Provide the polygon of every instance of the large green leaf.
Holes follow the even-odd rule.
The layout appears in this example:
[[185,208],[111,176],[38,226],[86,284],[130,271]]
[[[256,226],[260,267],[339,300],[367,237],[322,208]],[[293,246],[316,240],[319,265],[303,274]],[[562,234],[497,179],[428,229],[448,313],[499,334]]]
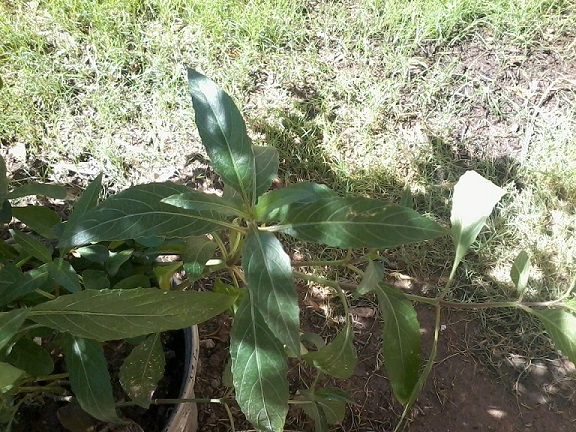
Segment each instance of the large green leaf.
[[380,313],[384,323],[384,327],[382,335],[382,351],[384,367],[386,368],[393,392],[397,399],[403,404],[407,403],[418,380],[418,375],[420,364],[421,345],[420,328],[416,312],[411,303],[399,289],[384,283],[378,284],[377,293]]
[[457,267],[480,232],[492,210],[505,193],[505,191],[480,175],[474,171],[467,171],[459,180],[455,186],[452,201],[451,221],[452,227],[451,231],[456,250],[452,272],[452,278]]
[[247,217],[244,211],[242,202],[233,198],[228,198],[195,190],[191,190],[185,193],[173,195],[163,199],[162,202],[176,207],[190,210],[205,211],[213,211],[224,216],[234,216]]
[[71,387],[82,409],[97,419],[105,422],[122,423],[116,411],[110,379],[107,368],[107,364],[101,344],[93,340],[80,338],[65,334],[63,338],[63,350]]
[[357,354],[353,342],[353,330],[350,322],[348,320],[343,328],[340,332],[330,343],[323,348],[317,351],[308,353],[302,356],[304,360],[313,365],[323,372],[340,379],[347,379],[351,377],[357,364]]
[[0,362],[0,394],[8,391],[12,389],[17,382],[25,373],[23,370],[19,369],[8,363]]
[[233,100],[212,81],[195,70],[188,69],[188,78],[195,114],[195,121],[204,145],[215,170],[222,178],[224,182],[239,192],[246,203],[251,203],[255,193],[255,159],[252,144],[246,132],[246,127],[243,119]]
[[287,356],[285,350],[268,327],[264,319],[255,306],[247,292],[236,314],[231,333],[230,350],[232,361],[232,372],[237,401],[246,417],[258,431],[269,432],[282,431],[288,410],[289,390],[287,376]]
[[323,185],[307,182],[300,182],[283,188],[270,191],[259,198],[255,210],[255,215],[257,219],[264,222],[284,220],[290,204],[315,201],[321,198],[329,198],[335,196],[335,192]]
[[253,146],[253,150],[255,158],[256,176],[256,198],[268,190],[274,179],[278,176],[279,158],[278,152],[275,148],[271,147]]
[[30,235],[25,234],[18,231],[11,231],[13,237],[15,242],[22,248],[22,251],[32,256],[40,261],[44,263],[51,261],[52,257],[52,250],[48,248],[45,244],[36,239]]
[[48,273],[55,281],[70,293],[75,293],[81,291],[81,287],[80,280],[78,275],[70,263],[62,258],[59,258],[47,264]]
[[102,241],[136,239],[159,236],[184,238],[193,235],[205,234],[225,226],[230,228],[230,223],[225,221],[225,217],[215,212],[205,211],[193,211],[179,208],[160,202],[163,198],[190,191],[187,187],[170,183],[152,183],[132,187],[109,198],[98,206],[87,212],[74,223],[68,223],[59,244],[60,248],[64,248]]
[[28,309],[16,309],[9,312],[0,313],[0,350],[5,346],[18,331],[21,327],[25,320],[28,314]]
[[570,361],[576,363],[576,315],[561,309],[543,309],[541,310],[533,310],[533,313],[540,319],[549,335],[554,342],[556,346],[564,355],[568,357]]
[[387,204],[377,200],[358,197],[360,198],[324,198],[308,203],[297,203],[290,205],[284,220],[273,230],[280,230],[300,239],[345,248],[359,248],[363,247],[386,248],[392,248],[400,245],[432,239],[446,234],[445,230],[435,222],[406,207],[392,204]]
[[54,363],[51,355],[47,350],[30,339],[26,338],[21,338],[12,346],[6,358],[9,363],[33,376],[42,376],[52,374],[54,367]]
[[47,239],[54,239],[56,236],[54,232],[54,228],[61,223],[61,217],[52,210],[46,207],[32,206],[27,206],[25,207],[12,207],[12,215],[26,225],[31,229]]
[[165,357],[159,334],[153,334],[133,349],[124,361],[120,369],[119,376],[121,385],[133,402],[146,409],[150,406],[150,401],[159,381],[164,376],[165,361]]
[[260,312],[271,331],[289,350],[293,355],[298,355],[300,351],[299,320],[299,309],[297,295],[291,269],[290,259],[284,250],[279,240],[271,233],[253,230],[247,235],[243,249],[242,265],[246,276],[247,285],[254,307]]
[[192,282],[196,281],[203,273],[206,263],[212,258],[217,247],[216,243],[205,236],[191,236],[186,239],[184,249],[181,257],[183,262],[183,266],[187,277]]
[[134,337],[163,331],[179,329],[203,322],[224,311],[233,303],[234,299],[228,296],[207,292],[163,292],[156,289],[140,288],[125,290],[88,290],[60,297],[31,308],[29,319],[45,326],[82,337],[103,341]]
[[31,270],[24,274],[20,272],[17,268],[7,265],[0,270],[0,307],[8,304],[23,297],[32,292],[42,287],[48,277],[47,269],[43,266],[38,269]]
[[102,174],[100,174],[91,182],[75,204],[60,237],[69,237],[77,225],[78,221],[83,217],[86,212],[95,207],[98,203],[102,187]]
[[514,261],[510,273],[511,278],[516,288],[517,293],[519,298],[522,298],[528,283],[530,270],[530,257],[527,252],[523,250],[519,254]]
[[65,188],[61,186],[52,184],[36,183],[30,183],[15,188],[5,196],[9,199],[19,198],[33,195],[41,195],[54,198],[61,199],[66,198],[67,192]]

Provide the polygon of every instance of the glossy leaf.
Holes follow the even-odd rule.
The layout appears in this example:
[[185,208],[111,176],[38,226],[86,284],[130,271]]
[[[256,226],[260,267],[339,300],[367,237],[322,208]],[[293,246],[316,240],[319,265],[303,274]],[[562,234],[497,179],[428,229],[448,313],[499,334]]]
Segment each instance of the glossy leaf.
[[412,304],[399,289],[382,282],[378,287],[377,292],[380,312],[384,323],[384,328],[382,334],[382,348],[383,362],[395,397],[403,404],[407,403],[418,381],[419,375],[421,347],[420,328],[416,312]]
[[52,210],[46,207],[34,206],[28,206],[24,207],[12,207],[12,215],[26,225],[31,229],[47,239],[54,239],[55,237],[54,228],[61,223],[61,217]]
[[452,201],[451,222],[452,226],[451,233],[456,249],[452,273],[452,277],[457,267],[480,232],[492,210],[506,192],[474,171],[467,171],[459,180],[455,186]]
[[107,363],[101,345],[97,341],[63,334],[63,348],[65,361],[69,375],[71,387],[82,409],[97,419],[105,422],[122,423],[116,411],[110,379],[107,368]]
[[231,224],[224,220],[224,216],[214,212],[204,211],[192,211],[175,207],[161,202],[165,198],[176,194],[189,192],[188,187],[170,183],[152,183],[132,187],[112,196],[93,209],[87,212],[75,223],[68,223],[59,244],[59,248],[64,248],[82,245],[94,242],[115,240],[136,239],[161,236],[172,238],[185,238],[191,235],[199,235],[214,231],[224,226],[228,228]]
[[256,196],[258,197],[268,190],[274,179],[278,176],[279,158],[278,151],[272,147],[253,146],[252,148],[255,156],[256,178]]
[[236,216],[245,217],[242,201],[194,190],[191,190],[185,193],[173,195],[163,199],[162,202],[178,208],[200,211],[213,211],[224,216]]
[[0,394],[11,390],[21,377],[25,375],[25,373],[23,370],[19,369],[8,363],[0,362]]
[[0,307],[8,304],[25,296],[42,287],[48,278],[48,274],[45,268],[41,268],[29,271],[25,275],[13,266],[6,265],[0,271]]
[[133,349],[124,361],[120,369],[119,376],[121,385],[133,402],[146,409],[150,406],[150,401],[159,381],[164,376],[165,361],[165,357],[159,334],[153,334]]
[[30,319],[47,327],[78,336],[103,341],[134,337],[163,331],[179,329],[203,322],[227,309],[233,303],[233,298],[223,295],[207,292],[163,292],[156,289],[137,288],[128,290],[88,290],[60,297],[33,307],[29,315]]
[[264,319],[252,302],[248,292],[244,298],[235,316],[231,333],[230,350],[232,361],[232,372],[237,401],[246,417],[258,431],[282,431],[288,410],[288,403],[289,393],[287,375],[287,358],[284,348],[268,327]]
[[188,69],[188,78],[195,114],[195,120],[200,136],[215,170],[223,180],[227,184],[239,192],[246,203],[251,203],[255,189],[255,159],[251,142],[246,132],[246,127],[243,119],[233,100],[212,81],[195,70]]
[[205,236],[191,236],[186,239],[183,253],[181,257],[183,262],[183,266],[187,277],[192,282],[196,281],[203,273],[206,263],[212,258],[217,247],[216,243]]
[[543,324],[547,332],[556,346],[571,362],[576,363],[576,315],[561,309],[543,309],[533,311]]
[[30,183],[15,188],[6,195],[6,198],[11,199],[19,198],[34,195],[38,195],[60,199],[65,199],[67,195],[67,192],[65,188],[61,186],[52,184],[36,183]]
[[68,219],[68,223],[74,224],[80,218],[89,210],[97,206],[102,189],[102,174],[99,174],[88,186],[75,204],[71,213]]
[[7,344],[18,331],[21,327],[25,320],[28,314],[28,309],[15,309],[9,312],[0,313],[0,351]]
[[353,329],[348,321],[345,326],[333,340],[323,348],[317,351],[308,353],[302,356],[304,360],[313,365],[323,372],[340,379],[347,379],[351,377],[357,364],[357,354],[353,342]]
[[270,191],[259,198],[255,210],[255,215],[258,220],[265,222],[276,221],[280,221],[284,219],[290,205],[296,203],[312,202],[322,198],[329,198],[335,196],[335,192],[323,185],[307,182],[300,182],[283,188]]
[[78,248],[76,251],[81,257],[89,261],[97,263],[104,263],[110,257],[110,252],[108,248],[102,245],[96,244]]
[[69,292],[74,293],[81,291],[81,286],[79,276],[69,262],[61,258],[59,258],[47,264],[48,273],[55,281]]
[[299,309],[296,289],[293,279],[290,259],[284,250],[279,240],[271,233],[252,230],[246,237],[243,249],[242,264],[246,278],[247,287],[250,292],[253,305],[263,317],[269,328],[281,343],[285,345],[292,354],[298,355],[300,351],[299,322]]
[[133,249],[127,249],[116,252],[109,252],[109,257],[105,264],[106,270],[110,276],[115,276],[118,272],[121,266],[130,259],[134,251]]
[[510,274],[512,280],[516,288],[516,291],[519,297],[522,298],[528,283],[529,276],[531,263],[530,261],[530,257],[526,251],[521,251],[515,260],[512,266]]
[[30,339],[25,338],[21,338],[12,346],[6,358],[8,362],[18,368],[23,370],[32,376],[42,376],[52,374],[54,367],[54,363],[51,354],[42,347]]
[[110,288],[110,282],[108,278],[108,274],[105,271],[88,269],[82,272],[82,281],[85,289],[94,290],[99,290],[106,289]]
[[300,239],[342,248],[352,248],[371,247],[384,249],[391,248],[410,243],[432,239],[447,234],[440,225],[408,208],[392,204],[387,204],[377,200],[361,198],[323,198],[310,203],[295,203],[290,206],[285,218],[275,230],[280,230]]
[[36,239],[30,235],[25,234],[18,231],[12,231],[11,232],[15,242],[21,247],[23,252],[32,256],[40,261],[44,263],[51,261],[52,257],[52,250],[47,246]]
[[381,263],[370,260],[368,263],[367,267],[355,293],[356,298],[360,296],[375,292],[378,288],[378,284],[382,282],[384,277],[384,269]]

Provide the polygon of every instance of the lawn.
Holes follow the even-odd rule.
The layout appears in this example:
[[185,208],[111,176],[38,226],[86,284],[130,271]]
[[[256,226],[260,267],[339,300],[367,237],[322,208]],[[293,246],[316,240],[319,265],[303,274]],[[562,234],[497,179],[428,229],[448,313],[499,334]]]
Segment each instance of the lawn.
[[[134,183],[183,178],[201,183],[198,166],[205,166],[185,78],[186,67],[195,67],[217,82],[236,98],[255,144],[275,146],[281,154],[281,184],[310,180],[329,185],[343,195],[354,194],[396,201],[410,199],[416,209],[444,222],[449,221],[449,201],[455,181],[467,170],[474,169],[508,192],[459,271],[458,288],[451,294],[459,299],[509,298],[511,287],[509,272],[514,257],[523,249],[530,253],[533,265],[528,297],[542,302],[563,291],[575,275],[576,235],[576,3],[570,0],[304,0],[4,0],[0,2],[0,148],[16,180],[34,178],[79,186],[103,171],[110,194]],[[539,325],[507,311],[480,315],[475,357],[494,373],[503,363],[526,369],[533,361],[554,362],[558,357]],[[449,238],[390,251],[390,267],[397,277],[433,286],[447,276],[453,251]],[[311,249],[312,256],[331,252]]]

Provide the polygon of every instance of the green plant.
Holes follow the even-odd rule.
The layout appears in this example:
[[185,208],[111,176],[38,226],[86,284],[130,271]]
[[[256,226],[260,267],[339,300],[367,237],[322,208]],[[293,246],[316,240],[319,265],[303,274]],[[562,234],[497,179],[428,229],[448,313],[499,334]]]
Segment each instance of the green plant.
[[[517,290],[515,300],[472,304],[445,300],[453,287],[458,266],[504,192],[474,172],[467,172],[456,185],[452,205],[451,230],[407,207],[362,197],[341,197],[325,186],[306,182],[268,191],[278,169],[278,154],[274,148],[256,146],[251,143],[240,113],[229,96],[203,75],[190,69],[188,75],[198,129],[214,168],[225,184],[222,196],[208,194],[171,183],[156,183],[134,186],[111,197],[96,206],[87,206],[63,226],[58,236],[58,250],[65,254],[74,254],[98,244],[128,244],[161,245],[174,243],[179,246],[169,251],[181,257],[161,273],[165,282],[176,272],[183,269],[188,279],[178,287],[186,288],[202,277],[219,277],[213,292],[203,293],[207,299],[211,298],[234,315],[230,347],[232,380],[236,398],[248,420],[260,431],[282,431],[290,402],[298,404],[314,419],[317,431],[326,431],[329,424],[342,421],[349,398],[339,389],[317,387],[317,379],[290,400],[287,375],[289,356],[314,366],[319,373],[346,380],[354,372],[356,357],[346,291],[354,291],[356,296],[376,294],[383,323],[383,361],[395,396],[409,412],[435,360],[442,309],[448,307],[475,309],[498,307],[519,308],[540,318],[559,348],[572,360],[576,359],[575,306],[570,297],[571,287],[561,297],[547,302],[533,303],[523,301],[529,270],[529,256],[524,252],[516,259],[511,276]],[[386,283],[379,263],[383,258],[381,251],[409,243],[424,241],[452,234],[456,250],[450,276],[444,288],[434,297],[412,296]],[[315,282],[332,288],[341,300],[346,319],[338,335],[328,343],[317,336],[301,334],[295,278]],[[354,285],[296,270],[280,240],[279,233],[349,251],[342,259],[305,262],[305,267],[342,267],[362,274],[361,284]],[[431,355],[422,369],[419,326],[413,302],[428,303],[436,308],[435,342]],[[7,312],[16,316],[22,312],[38,323],[38,306]],[[305,339],[317,348],[308,352],[300,342]],[[60,331],[69,331],[70,321],[54,327]],[[188,318],[194,323],[208,318],[200,315]],[[20,322],[11,335],[25,331]],[[53,302],[64,301],[77,293],[63,296]],[[112,401],[108,401],[99,407],[113,408]],[[360,256],[353,255],[351,249],[362,249]],[[223,270],[227,273],[226,280],[219,276]],[[165,283],[166,295],[173,292]],[[190,309],[189,315],[195,315],[198,309]]]

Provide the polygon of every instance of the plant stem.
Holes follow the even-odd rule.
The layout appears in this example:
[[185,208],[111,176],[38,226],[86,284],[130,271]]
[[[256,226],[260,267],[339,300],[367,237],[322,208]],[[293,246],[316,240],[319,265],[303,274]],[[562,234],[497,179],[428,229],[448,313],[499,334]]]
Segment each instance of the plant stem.
[[43,381],[51,381],[61,379],[66,379],[70,376],[69,375],[68,373],[59,373],[61,374],[57,374],[42,376],[40,376],[35,379],[36,382]]

